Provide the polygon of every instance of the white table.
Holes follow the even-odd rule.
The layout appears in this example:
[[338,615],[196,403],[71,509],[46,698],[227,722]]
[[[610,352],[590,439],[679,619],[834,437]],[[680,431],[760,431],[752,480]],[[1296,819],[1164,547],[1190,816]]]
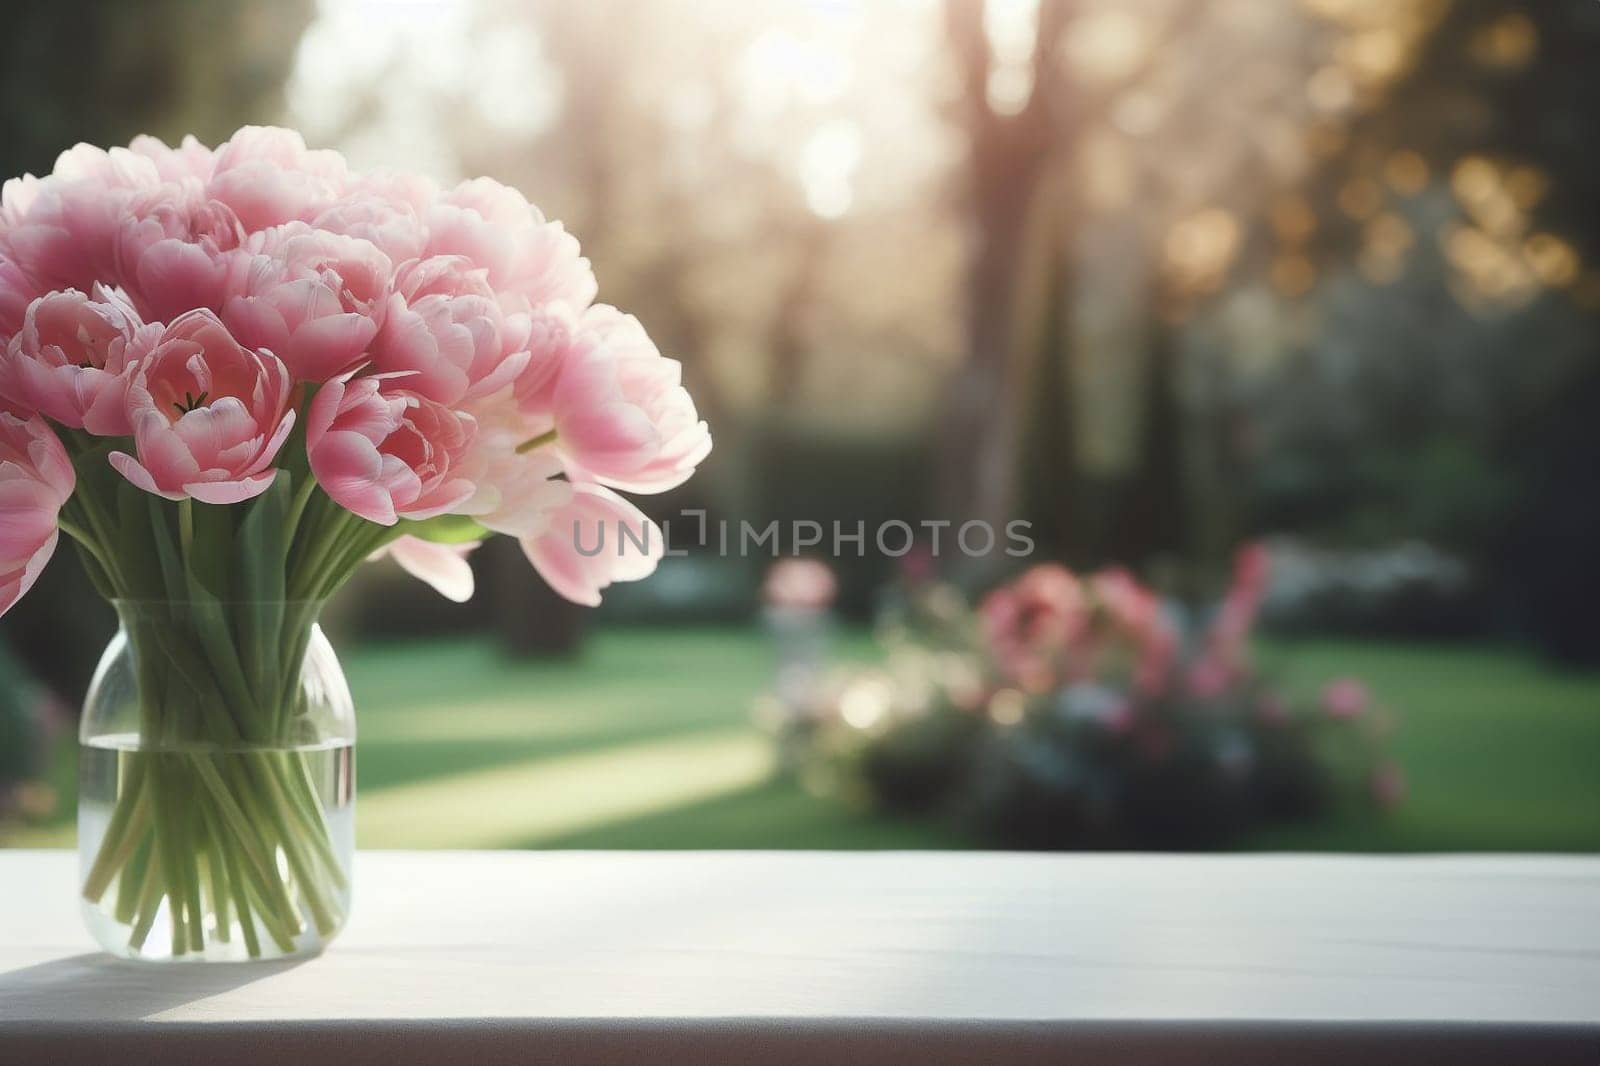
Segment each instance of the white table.
[[352,924],[325,956],[296,964],[146,966],[97,956],[76,914],[76,857],[62,852],[0,852],[0,1063],[180,1062],[321,1064],[724,1063],[1296,1062],[1600,1062],[1600,859],[1573,857],[1211,857],[893,853],[370,853],[359,856]]

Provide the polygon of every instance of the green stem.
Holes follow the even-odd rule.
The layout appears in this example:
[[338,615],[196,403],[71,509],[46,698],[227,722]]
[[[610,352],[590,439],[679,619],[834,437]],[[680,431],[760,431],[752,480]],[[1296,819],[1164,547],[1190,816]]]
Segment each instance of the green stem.
[[153,847],[150,833],[146,833],[131,858],[118,877],[117,897],[113,915],[119,923],[130,926],[136,918],[140,887],[151,864]]
[[557,439],[557,430],[553,428],[517,445],[514,451],[518,454],[526,454]]
[[62,514],[58,514],[57,519],[58,527],[74,539],[83,551],[87,553],[100,568],[106,581],[116,588],[116,584],[113,578],[115,571],[106,554],[101,548],[93,535]]
[[[105,464],[99,454],[79,448],[79,492],[62,512],[62,528],[79,544],[97,587],[110,598],[153,603],[122,609],[136,679],[141,749],[119,756],[120,789],[83,882],[83,895],[129,930],[128,947],[141,952],[164,907],[170,912],[173,955],[207,952],[208,944],[243,940],[232,949],[256,957],[272,949],[291,954],[309,926],[325,938],[342,923],[349,881],[305,755],[291,748],[306,732],[301,673],[322,597],[399,529],[376,526],[333,504],[307,471],[258,504],[235,511],[145,498],[120,481],[94,473]],[[111,525],[108,513],[129,526]]]
[[156,855],[152,854],[144,870],[144,876],[138,894],[136,911],[138,916],[129,937],[129,946],[135,950],[141,949],[152,928],[161,898],[161,883],[159,871],[160,864]]
[[177,506],[181,557],[187,570],[193,553],[194,529],[193,499],[186,497],[178,502]]
[[[247,889],[242,879],[235,850],[225,845],[221,849],[224,869],[232,896],[235,911],[238,915],[242,934],[250,958],[258,958],[261,952],[259,939],[256,932]],[[220,821],[209,806],[201,806],[212,827],[213,838],[221,842],[226,840]]]
[[284,542],[292,544],[305,511],[317,486],[315,479],[309,476],[305,476],[295,494],[285,522]]
[[215,916],[217,940],[226,944],[231,938],[230,891],[223,856],[226,843],[217,836],[205,806],[194,805],[194,816],[200,825],[200,835],[203,839],[205,865],[208,877],[207,883],[211,913]]
[[[148,820],[149,797],[144,785],[143,762],[131,759],[127,786],[117,803],[101,844],[100,850],[85,880],[82,895],[91,902],[98,902],[109,886],[111,880],[131,857],[141,838],[141,834]],[[128,757],[119,753],[119,760]]]

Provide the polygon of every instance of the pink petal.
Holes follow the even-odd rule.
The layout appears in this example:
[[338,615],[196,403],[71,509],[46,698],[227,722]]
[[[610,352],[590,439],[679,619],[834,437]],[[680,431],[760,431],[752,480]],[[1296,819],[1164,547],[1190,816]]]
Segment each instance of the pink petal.
[[52,532],[49,538],[28,560],[20,572],[14,571],[0,574],[0,615],[4,615],[33,585],[55,551],[59,537],[59,532]]
[[130,455],[122,452],[111,452],[108,457],[111,466],[137,487],[147,492],[173,500],[179,500],[184,498],[183,492],[168,492],[160,490],[149,471]]
[[474,580],[472,571],[465,558],[466,553],[478,546],[478,542],[459,545],[444,545],[409,536],[402,536],[389,545],[388,552],[404,570],[429,585],[446,598],[458,603],[466,602],[474,593]]
[[384,483],[384,458],[373,442],[358,434],[337,432],[328,434],[310,458],[312,472],[323,489],[337,504],[367,520],[383,525],[393,525],[397,520],[392,495]]
[[238,503],[255,497],[270,487],[278,471],[274,469],[240,479],[224,481],[195,482],[184,486],[185,491],[195,499],[203,503],[225,505]]

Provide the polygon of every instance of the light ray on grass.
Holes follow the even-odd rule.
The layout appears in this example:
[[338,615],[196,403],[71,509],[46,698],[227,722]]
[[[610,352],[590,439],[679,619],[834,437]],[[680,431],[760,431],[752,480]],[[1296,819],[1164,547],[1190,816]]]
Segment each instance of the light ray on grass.
[[489,848],[524,845],[701,801],[756,785],[769,777],[774,767],[770,743],[747,730],[729,730],[618,747],[596,753],[557,759],[538,759],[363,793],[357,809],[358,844],[363,847],[454,848]]

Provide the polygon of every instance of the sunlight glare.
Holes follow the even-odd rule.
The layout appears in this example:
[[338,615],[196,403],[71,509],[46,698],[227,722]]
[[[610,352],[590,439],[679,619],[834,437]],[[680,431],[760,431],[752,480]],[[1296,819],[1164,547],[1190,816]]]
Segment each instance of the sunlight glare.
[[820,42],[804,39],[783,28],[765,31],[750,44],[741,63],[740,74],[748,93],[746,98],[750,108],[759,113],[774,114],[793,101],[815,106],[835,100],[845,93],[852,75],[850,60],[841,50],[828,47]]
[[808,206],[819,217],[830,219],[838,218],[847,212],[853,200],[851,180],[861,160],[861,136],[859,126],[851,119],[836,119],[823,124],[808,139],[802,152],[800,163],[800,174]]

